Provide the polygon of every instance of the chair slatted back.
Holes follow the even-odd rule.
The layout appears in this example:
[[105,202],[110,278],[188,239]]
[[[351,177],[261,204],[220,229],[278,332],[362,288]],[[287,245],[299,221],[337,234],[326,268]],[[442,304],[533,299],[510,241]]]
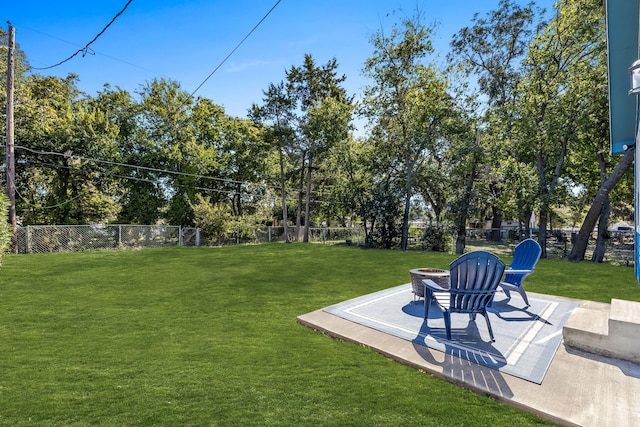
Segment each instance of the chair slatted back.
[[[538,242],[530,238],[524,240],[517,245],[514,250],[514,257],[512,262],[510,265],[510,269],[517,270],[533,270],[541,255],[542,250]],[[504,281],[516,285],[521,285],[523,280],[529,273],[525,274],[507,274]]]
[[451,312],[470,313],[482,311],[491,301],[505,269],[505,264],[494,254],[484,251],[475,251],[463,255],[455,260],[450,265],[450,305],[449,309]]

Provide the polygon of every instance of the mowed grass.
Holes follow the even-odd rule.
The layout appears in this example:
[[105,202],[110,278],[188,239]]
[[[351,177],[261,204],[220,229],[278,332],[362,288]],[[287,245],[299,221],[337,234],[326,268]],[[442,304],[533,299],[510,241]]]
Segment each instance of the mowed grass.
[[[425,266],[446,268],[454,255],[428,253],[370,250],[328,245],[271,244],[217,248],[174,248],[131,251],[7,256],[0,274],[0,425],[81,426],[335,425],[366,426],[507,426],[548,425],[543,420],[389,360],[362,346],[336,341],[296,323],[296,316],[351,298],[409,281],[408,269]],[[640,292],[631,268],[542,260],[526,284],[530,291],[608,302],[612,297],[640,301]]]

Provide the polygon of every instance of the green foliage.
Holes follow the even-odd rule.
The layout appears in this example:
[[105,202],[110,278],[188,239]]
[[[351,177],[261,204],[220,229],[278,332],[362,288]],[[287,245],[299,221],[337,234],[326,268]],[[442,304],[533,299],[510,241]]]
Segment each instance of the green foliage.
[[198,203],[193,206],[193,210],[195,215],[195,224],[214,242],[226,239],[232,231],[231,225],[233,217],[231,210],[228,206],[222,203],[215,204],[211,204],[210,200],[206,199],[198,195]]
[[523,6],[509,0],[501,0],[498,9],[488,12],[484,18],[477,15],[472,18],[473,26],[463,28],[453,36],[451,44],[452,50],[448,60],[458,63],[458,67],[477,73],[479,90],[488,97],[488,103],[502,113],[501,109],[517,98],[517,86],[521,76],[520,62],[527,52],[527,46],[534,32],[532,27],[541,12],[533,7],[533,3]]
[[219,202],[215,204],[211,203],[210,199],[206,199],[198,195],[198,203],[192,206],[194,213],[196,226],[200,227],[211,243],[218,244],[222,244],[231,240],[235,243],[244,242],[255,242],[258,233],[263,231],[264,228],[262,212],[253,215],[247,214],[240,216],[233,215],[232,211],[227,203]]
[[304,194],[304,224],[303,241],[309,241],[309,231],[315,208],[312,198],[312,191],[318,191],[318,181],[317,176],[327,162],[327,153],[348,137],[349,126],[353,106],[342,84],[347,76],[337,74],[338,62],[334,57],[324,65],[317,65],[312,56],[306,53],[302,66],[293,67],[286,72],[287,84],[287,98],[291,103],[290,114],[297,119],[293,129],[295,137],[294,142],[299,160],[299,175],[298,185],[300,198]]
[[424,228],[420,239],[421,245],[424,250],[438,252],[450,252],[451,246],[451,232],[447,227],[440,225],[431,225]]
[[16,190],[21,196],[17,201],[17,211],[24,225],[39,222],[69,224],[110,221],[115,218],[119,210],[112,180],[108,177],[93,170],[91,159],[99,158],[105,161],[111,160],[116,148],[113,142],[118,130],[108,119],[105,113],[81,97],[77,85],[77,77],[73,75],[64,78],[33,75],[27,79],[24,103],[17,112],[16,141],[29,141],[28,147],[16,147],[17,160],[28,158],[28,161],[18,161],[16,167]]
[[259,132],[252,122],[226,116],[222,108],[205,99],[194,100],[173,81],[161,79],[149,82],[138,91],[139,99],[135,100],[125,91],[107,86],[94,98],[84,97],[77,88],[77,76],[62,78],[33,75],[24,81],[24,100],[18,104],[16,140],[29,141],[29,149],[17,148],[19,158],[27,157],[30,161],[18,162],[18,190],[21,195],[17,209],[23,224],[46,223],[63,223],[119,222],[154,224],[161,220],[178,225],[193,225],[194,217],[190,203],[199,192],[224,200],[223,194],[234,193],[234,212],[241,214],[245,203],[254,203],[245,196],[249,190],[238,186],[238,182],[258,182],[264,171],[264,143]]
[[[593,119],[594,115],[600,117],[607,116],[606,103],[606,41],[603,3],[592,0],[568,0],[557,5],[557,14],[545,27],[540,30],[530,45],[526,60],[526,72],[518,89],[524,94],[517,105],[520,121],[521,145],[534,155],[538,179],[538,199],[540,203],[539,225],[542,230],[546,230],[553,206],[562,196],[562,171],[566,170],[565,160],[570,157],[570,153],[589,152],[595,161],[600,155],[602,143],[608,139],[603,121]],[[541,232],[541,239],[544,244],[545,234]],[[593,145],[592,140],[600,141]]]
[[[124,164],[108,169],[109,172],[122,178],[113,184],[116,188],[117,198],[120,208],[116,221],[121,223],[140,224],[156,224],[160,219],[166,202],[161,186],[156,182],[158,174],[146,168],[162,167],[161,156],[150,140],[141,132],[141,121],[143,121],[142,104],[134,99],[129,93],[121,89],[112,89],[109,85],[105,85],[104,90],[98,93],[91,101],[95,108],[102,110],[113,124],[118,128],[118,133],[114,141],[118,148],[117,152],[114,156],[118,163]],[[138,165],[145,167],[133,170],[125,164]]]
[[[451,44],[452,50],[448,57],[451,63],[450,69],[464,73],[472,72],[478,83],[479,94],[485,99],[483,108],[478,108],[482,113],[476,120],[478,154],[464,157],[466,164],[460,163],[468,178],[465,184],[460,183],[457,188],[465,188],[466,194],[458,192],[454,204],[454,212],[458,213],[456,222],[459,233],[463,227],[460,220],[465,218],[465,207],[474,221],[484,223],[486,217],[491,217],[491,228],[500,228],[503,219],[519,219],[525,217],[530,210],[530,206],[537,202],[530,197],[528,187],[536,183],[538,179],[522,180],[518,166],[522,164],[526,176],[528,162],[527,153],[514,143],[517,132],[519,113],[513,108],[520,95],[518,88],[523,72],[522,61],[526,55],[529,43],[540,18],[541,11],[535,9],[532,4],[521,6],[509,0],[502,0],[497,9],[489,12],[483,17],[476,15],[472,18],[473,26],[462,28],[453,38]],[[476,94],[472,94],[473,104],[479,102]],[[458,233],[459,244],[464,244],[464,238]],[[492,237],[500,240],[500,233]],[[469,117],[475,117],[476,113],[469,113]]]
[[[475,15],[470,26],[461,29],[452,39],[447,72],[432,57],[435,25],[426,25],[419,9],[411,16],[399,12],[389,31],[380,30],[371,37],[372,52],[362,68],[372,85],[364,89],[357,108],[361,118],[368,119],[366,136],[357,141],[350,126],[355,99],[346,93],[336,57],[321,65],[308,53],[300,64],[285,71],[284,80],[265,89],[262,105],[253,105],[248,120],[229,116],[213,100],[192,97],[175,81],[162,78],[144,83],[135,94],[107,85],[93,97],[78,90],[79,76],[58,77],[24,73],[30,68],[24,51],[16,50],[16,117],[18,214],[21,224],[110,222],[184,225],[204,224],[218,240],[251,241],[258,224],[273,221],[276,198],[282,224],[363,224],[367,246],[407,248],[410,218],[452,224],[460,237],[469,222],[501,225],[502,220],[526,221],[534,210],[543,229],[554,213],[571,207],[571,222],[579,223],[597,191],[618,162],[608,154],[609,135],[603,2],[596,0],[568,0],[556,3],[547,23],[534,4],[520,5],[512,0],[500,0],[496,9],[483,16]],[[633,173],[627,172],[610,192],[613,216],[631,220],[633,193]],[[456,242],[456,250],[464,247],[464,238]],[[6,41],[6,32],[0,28],[0,41]],[[0,71],[6,71],[6,60],[0,60]]]
[[433,50],[431,39],[434,27],[423,25],[421,13],[417,12],[414,17],[404,19],[394,25],[390,35],[380,30],[371,39],[374,49],[373,55],[366,60],[363,73],[375,83],[365,89],[361,112],[372,122],[373,131],[370,141],[391,160],[396,171],[394,178],[404,188],[402,197],[398,202],[403,204],[401,249],[407,249],[411,199],[415,188],[420,190],[424,199],[430,201],[441,212],[444,204],[437,195],[443,196],[442,186],[447,186],[447,179],[424,180],[419,184],[415,178],[435,173],[441,165],[442,156],[460,127],[461,115],[449,91],[448,80],[439,72],[435,63],[425,64],[425,59]]
[[263,216],[254,214],[252,215],[234,216],[230,224],[232,232],[233,233],[230,237],[234,238],[237,243],[256,243],[258,235],[264,233],[264,223]]

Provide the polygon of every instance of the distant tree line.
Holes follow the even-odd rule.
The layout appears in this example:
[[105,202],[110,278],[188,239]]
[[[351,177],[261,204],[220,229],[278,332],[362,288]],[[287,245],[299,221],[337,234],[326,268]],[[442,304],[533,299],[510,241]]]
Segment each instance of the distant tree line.
[[[583,260],[589,234],[597,229],[598,245],[593,260],[602,262],[609,218],[630,218],[633,204],[632,155],[610,157],[604,7],[602,0],[561,0],[552,11],[501,0],[496,10],[478,16],[453,36],[446,60],[435,53],[431,39],[438,30],[417,9],[411,17],[402,12],[388,33],[381,29],[371,37],[372,53],[361,68],[370,83],[359,97],[347,93],[337,59],[319,65],[310,53],[264,90],[262,101],[250,107],[246,118],[231,117],[211,99],[190,96],[174,80],[156,79],[141,85],[134,94],[108,84],[93,96],[78,90],[78,76],[52,77],[32,73],[25,52],[17,51],[15,118],[17,211],[20,224],[155,223],[202,227],[214,236],[248,231],[265,224],[285,226],[284,239],[308,241],[310,225],[354,225],[364,228],[366,246],[407,249],[412,221],[426,222],[425,236],[434,250],[445,250],[445,235],[456,234],[455,252],[463,253],[469,226],[499,228],[504,220],[518,220],[525,228],[535,214],[541,246],[546,249],[546,230],[563,225],[582,226],[569,259]],[[354,118],[366,119],[367,127],[364,133],[353,133]],[[0,79],[6,79],[6,51],[0,59]],[[0,29],[0,38],[5,46],[7,33]],[[500,232],[488,237],[499,241]]]

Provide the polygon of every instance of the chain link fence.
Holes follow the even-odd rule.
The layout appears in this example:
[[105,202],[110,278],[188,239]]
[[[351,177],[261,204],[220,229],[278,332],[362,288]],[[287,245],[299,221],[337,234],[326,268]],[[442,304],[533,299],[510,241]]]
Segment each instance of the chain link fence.
[[[280,226],[265,226],[248,235],[239,231],[226,237],[212,239],[203,233],[202,240],[202,245],[223,246],[239,244],[249,244],[284,241],[284,227]],[[361,228],[349,227],[309,227],[309,242],[316,243],[341,243],[354,246],[364,244],[364,233]],[[289,237],[289,241],[302,241],[302,227],[299,231],[297,240],[295,237],[296,233],[295,226],[291,226],[288,231]]]
[[[484,249],[496,252],[501,252],[505,255],[513,255],[513,249],[521,240],[531,237],[538,240],[538,235],[525,230],[503,229],[467,229],[466,250]],[[632,266],[634,262],[634,236],[632,232],[624,231],[608,231],[608,237],[605,241],[605,252],[604,261],[620,265]],[[547,259],[564,259],[571,251],[577,236],[577,231],[554,230],[547,233],[546,241]],[[596,244],[596,236],[594,232],[589,238],[584,259],[591,260]],[[497,232],[501,239],[496,242],[493,238]],[[455,247],[455,236],[451,235],[452,247]]]
[[123,249],[145,248],[169,246],[200,246],[200,229],[176,226],[148,225],[111,225],[97,224],[95,225],[37,225],[18,227],[16,235],[16,245],[18,253],[72,252]]
[[[18,227],[16,237],[17,253],[71,252],[163,247],[168,246],[192,246],[211,245],[220,246],[247,243],[260,243],[280,241],[284,239],[284,227],[266,226],[250,237],[210,240],[199,228],[157,225],[97,225],[38,225]],[[468,229],[467,234],[467,248],[492,250],[509,255],[520,240],[530,235],[500,229],[501,238],[499,242],[494,242],[489,238],[493,229]],[[355,227],[311,227],[309,231],[309,241],[313,243],[345,244],[351,246],[365,246],[363,228]],[[634,249],[633,234],[628,232],[612,233],[607,242],[605,260],[619,264],[634,265]],[[565,258],[571,249],[575,234],[557,232],[549,235],[547,239],[547,254],[549,258]],[[412,227],[408,248],[415,250],[425,250],[425,243],[422,237],[424,229]],[[586,259],[589,259],[595,245],[595,239],[591,238],[588,246]],[[455,247],[455,236],[447,234],[445,238],[450,241],[449,252]],[[295,227],[290,227],[289,239],[294,241]]]
[[[234,237],[211,240],[199,228],[156,225],[116,225],[94,224],[92,225],[34,225],[18,227],[16,237],[17,253],[24,254],[29,253],[70,252],[146,248],[169,246],[194,246],[209,245],[220,246],[251,243],[275,242],[283,239],[284,228],[267,226],[257,232],[251,237]],[[309,241],[315,243],[344,243],[348,245],[361,246],[364,242],[363,231],[358,228],[330,227],[310,227]],[[290,240],[294,234],[294,227],[290,227]]]

